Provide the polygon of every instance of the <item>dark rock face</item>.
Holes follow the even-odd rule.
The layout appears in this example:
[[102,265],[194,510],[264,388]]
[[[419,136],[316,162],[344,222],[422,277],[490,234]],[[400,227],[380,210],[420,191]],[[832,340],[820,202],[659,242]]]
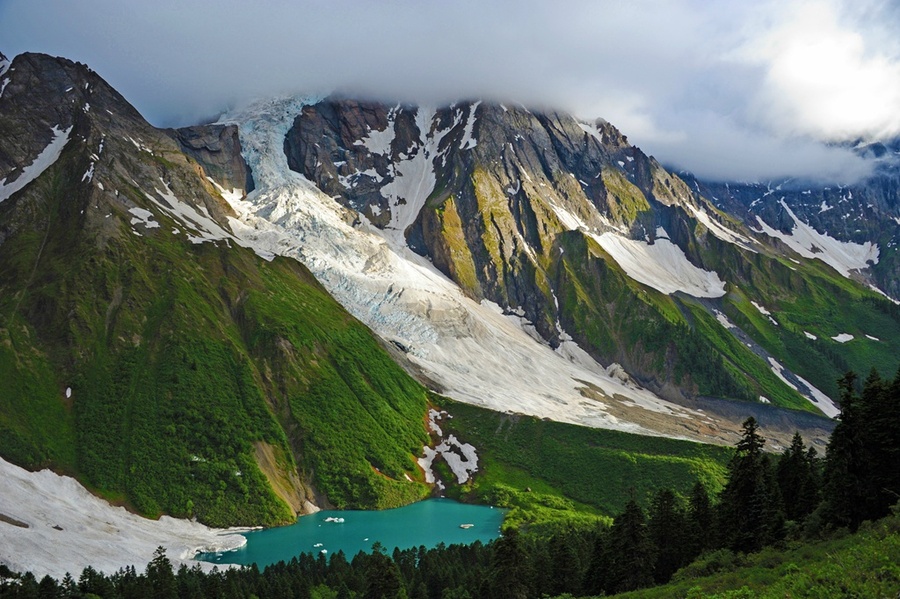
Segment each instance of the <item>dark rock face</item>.
[[240,189],[245,195],[254,189],[252,174],[241,153],[241,147],[237,125],[210,124],[187,127],[168,131],[179,143],[183,151],[201,164],[206,174],[227,190]]
[[[554,348],[563,333],[561,323],[603,363],[617,361],[657,391],[666,387],[660,372],[647,365],[643,350],[623,343],[615,347],[582,334],[566,314],[573,308],[560,299],[567,284],[562,276],[565,233],[581,224],[596,230],[616,230],[643,239],[655,239],[657,225],[665,225],[692,253],[691,258],[703,268],[704,261],[684,210],[677,207],[698,201],[684,183],[664,170],[606,121],[588,124],[561,113],[535,113],[523,107],[483,103],[461,103],[430,112],[420,107],[382,105],[334,98],[303,109],[284,141],[289,165],[342,204],[366,216],[374,225],[388,229],[403,220],[406,243],[454,280],[476,300],[488,299],[514,312],[521,312]],[[408,210],[419,210],[405,220],[397,215]],[[428,197],[412,197],[416,191]]]

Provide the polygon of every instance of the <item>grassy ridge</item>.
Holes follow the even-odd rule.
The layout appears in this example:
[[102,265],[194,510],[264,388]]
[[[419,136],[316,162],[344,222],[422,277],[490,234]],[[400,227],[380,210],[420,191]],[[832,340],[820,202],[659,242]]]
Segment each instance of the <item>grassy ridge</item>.
[[463,497],[514,507],[507,520],[508,524],[528,524],[563,519],[559,511],[609,516],[619,513],[632,496],[645,506],[654,491],[667,487],[686,495],[697,480],[702,480],[710,491],[718,491],[724,482],[725,466],[731,455],[731,449],[658,437],[649,437],[614,431],[588,428],[525,416],[499,413],[442,399],[440,403],[453,417],[442,422],[442,427],[475,446],[483,463],[474,481],[460,491]]

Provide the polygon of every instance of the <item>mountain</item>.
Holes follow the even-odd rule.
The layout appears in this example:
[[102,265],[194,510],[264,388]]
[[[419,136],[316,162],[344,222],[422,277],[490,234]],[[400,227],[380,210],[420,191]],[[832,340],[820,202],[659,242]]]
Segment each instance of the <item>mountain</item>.
[[0,457],[31,468],[47,466],[75,476],[98,494],[148,515],[166,513],[214,524],[273,524],[320,507],[390,507],[429,495],[429,444],[466,457],[439,435],[427,414],[443,397],[499,411],[642,434],[731,445],[747,415],[755,415],[777,451],[797,429],[820,445],[834,424],[837,377],[849,368],[893,370],[900,345],[900,322],[895,304],[869,286],[875,247],[836,241],[830,246],[863,260],[837,266],[803,254],[725,209],[699,187],[666,170],[606,121],[586,123],[564,114],[476,101],[435,108],[334,97],[267,99],[222,117],[221,122],[166,131],[150,126],[126,100],[85,65],[37,54],[24,54],[0,67],[0,392]]
[[274,524],[321,506],[388,508],[429,494],[415,460],[428,440],[425,427],[426,391],[392,361],[371,332],[343,310],[299,262],[255,251],[229,231],[233,213],[222,194],[242,196],[251,185],[235,126],[203,126],[177,131],[154,129],[110,86],[84,65],[36,54],[22,54],[4,71],[0,107],[0,382],[0,456],[31,468],[47,466],[76,475],[100,495],[149,515],[195,516],[208,524]]
[[[847,369],[896,369],[897,309],[883,294],[870,288],[869,262],[877,261],[877,248],[832,240],[831,250],[852,257],[832,264],[799,252],[716,206],[715,202],[634,146],[608,122],[585,123],[565,114],[532,111],[520,106],[465,101],[439,110],[334,97],[259,106],[223,119],[240,124],[243,143],[253,146],[263,129],[277,129],[266,145],[283,137],[286,160],[260,166],[278,175],[238,211],[246,221],[258,215],[300,246],[295,252],[347,308],[403,351],[425,382],[449,395],[502,410],[511,408],[583,424],[627,427],[707,438],[727,429],[735,405],[710,398],[751,402],[837,415],[835,380]],[[485,338],[490,309],[552,350],[553,357],[512,356],[513,343]],[[335,198],[345,209],[349,224],[339,236],[362,240],[375,234],[378,243],[336,246],[326,225],[312,224]],[[451,298],[432,281],[404,278],[412,268],[437,270],[466,296]],[[454,375],[474,362],[493,374],[474,386]],[[512,361],[529,364],[529,372],[504,375]],[[304,218],[291,217],[300,194],[304,199]],[[685,415],[685,420],[652,417],[652,412]],[[440,325],[443,314],[457,313],[453,325]],[[353,292],[346,290],[346,278],[354,278]],[[582,376],[562,372],[573,365]],[[706,409],[706,423],[693,409]],[[364,265],[351,266],[353,252]],[[356,284],[372,288],[363,295]]]
[[900,295],[900,253],[897,246],[900,241],[900,172],[897,158],[899,142],[891,145],[875,144],[877,151],[867,146],[864,152],[877,164],[871,176],[853,185],[827,185],[791,180],[762,183],[710,182],[690,179],[699,192],[712,199],[717,206],[742,220],[746,225],[779,239],[802,254],[827,261],[837,270],[863,269],[868,276],[864,280],[896,300]]

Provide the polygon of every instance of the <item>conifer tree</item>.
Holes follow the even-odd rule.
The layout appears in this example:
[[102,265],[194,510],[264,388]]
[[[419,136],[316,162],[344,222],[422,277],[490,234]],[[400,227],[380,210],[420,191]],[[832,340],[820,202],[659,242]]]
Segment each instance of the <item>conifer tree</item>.
[[495,542],[492,567],[494,577],[491,586],[491,596],[495,599],[523,599],[529,596],[528,579],[527,556],[522,545],[517,529],[509,529]]
[[656,558],[653,544],[648,531],[644,512],[633,499],[626,504],[624,512],[616,517],[610,532],[608,546],[609,592],[618,593],[646,587],[653,584],[655,563]]
[[692,488],[688,503],[686,534],[687,538],[686,545],[687,560],[691,561],[707,550],[712,549],[716,544],[717,533],[715,529],[715,521],[713,509],[707,490],[701,482],[697,481]]
[[796,432],[789,447],[783,453],[777,463],[777,480],[783,503],[786,519],[799,522],[815,509],[818,502],[818,490],[815,472],[815,451],[811,454],[807,449],[800,434]]
[[721,545],[736,551],[749,552],[756,551],[779,536],[778,516],[779,512],[777,486],[774,482],[774,475],[770,470],[770,460],[764,456],[762,451],[765,441],[759,434],[756,420],[752,416],[743,423],[743,435],[736,447],[736,451],[729,465],[728,481],[722,492],[718,512],[718,519]]
[[648,527],[649,536],[656,550],[656,560],[654,572],[654,578],[657,585],[667,582],[676,571],[687,563],[687,537],[685,528],[686,517],[672,489],[661,489],[654,495],[649,512]]
[[864,446],[862,428],[864,424],[860,418],[860,399],[855,390],[856,374],[848,371],[838,382],[841,393],[841,411],[838,423],[831,435],[826,451],[824,474],[823,507],[826,521],[833,526],[846,526],[854,531],[866,517],[866,509],[865,505],[870,486],[867,482],[869,465]]

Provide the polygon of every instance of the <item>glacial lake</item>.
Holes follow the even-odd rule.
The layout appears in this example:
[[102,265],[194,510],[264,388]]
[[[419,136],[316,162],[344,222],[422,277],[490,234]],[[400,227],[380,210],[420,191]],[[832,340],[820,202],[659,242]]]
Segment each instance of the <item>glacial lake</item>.
[[[470,544],[479,540],[484,543],[499,537],[500,529],[506,510],[488,506],[464,504],[448,499],[429,499],[400,508],[378,511],[324,511],[302,517],[293,525],[243,533],[247,540],[245,547],[227,552],[198,554],[195,559],[218,564],[233,564],[248,565],[255,562],[260,568],[283,560],[287,561],[301,553],[319,554],[324,551],[326,556],[342,550],[349,561],[360,551],[370,552],[374,543],[379,541],[389,555],[396,546],[403,549],[424,545],[427,549],[441,544]],[[473,525],[462,529],[460,524]]]

